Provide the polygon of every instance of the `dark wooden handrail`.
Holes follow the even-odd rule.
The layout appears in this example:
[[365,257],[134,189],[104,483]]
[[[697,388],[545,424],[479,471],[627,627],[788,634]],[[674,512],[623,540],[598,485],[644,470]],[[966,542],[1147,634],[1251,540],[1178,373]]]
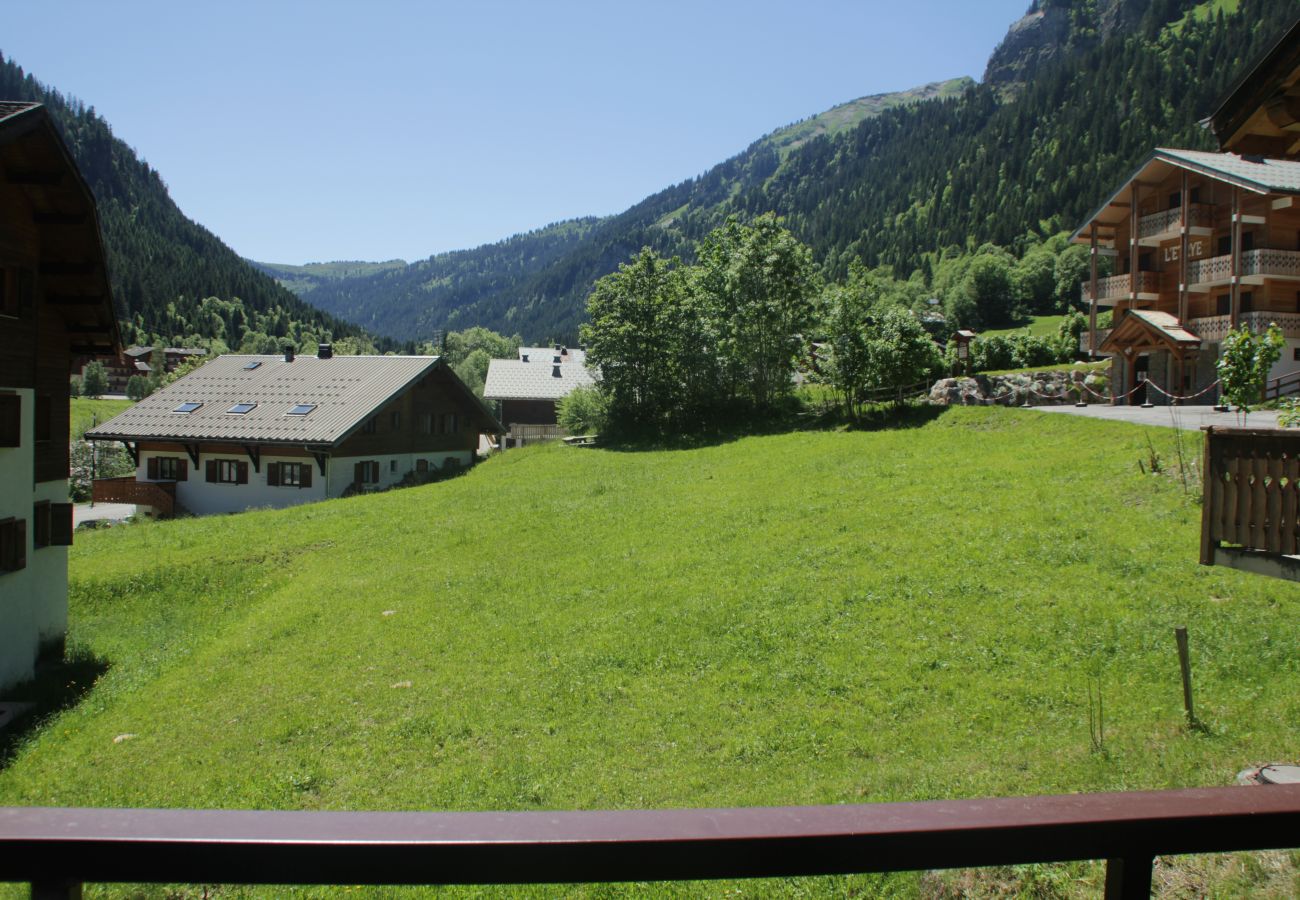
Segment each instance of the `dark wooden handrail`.
[[1267,381],[1263,394],[1263,401],[1279,399],[1284,396],[1300,393],[1300,371],[1294,371]]
[[0,808],[0,881],[31,881],[34,896],[75,896],[82,882],[301,884],[492,884],[647,881],[823,875],[1106,859],[1108,897],[1147,897],[1150,891],[1152,858],[1159,855],[1300,847],[1300,786],[1264,786],[811,807],[549,812],[465,812],[449,813]]

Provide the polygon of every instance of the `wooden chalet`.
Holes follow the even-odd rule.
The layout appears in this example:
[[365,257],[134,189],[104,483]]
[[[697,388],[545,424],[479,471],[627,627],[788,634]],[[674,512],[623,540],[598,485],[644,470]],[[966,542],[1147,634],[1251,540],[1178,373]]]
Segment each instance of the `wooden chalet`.
[[74,356],[118,353],[120,345],[94,199],[43,105],[0,101],[0,689],[32,677],[38,660],[62,656],[67,619],[67,547],[72,542],[73,518],[68,496],[69,442],[69,380]]
[[[1091,247],[1091,272],[1084,291],[1090,306],[1089,350],[1112,357],[1112,386],[1119,403],[1217,402],[1217,348],[1228,331],[1243,325],[1260,332],[1275,323],[1287,338],[1282,357],[1269,375],[1277,385],[1300,386],[1300,322],[1300,21],[1238,82],[1206,123],[1221,142],[1221,153],[1157,148],[1075,233],[1073,239]],[[1096,319],[1099,307],[1113,310],[1113,328],[1099,332]]]
[[490,361],[484,389],[484,399],[500,403],[500,419],[507,427],[506,442],[516,445],[539,439],[553,439],[564,434],[558,426],[557,409],[559,401],[578,387],[589,387],[596,383],[596,376],[585,364],[586,357],[583,349],[556,345],[552,347],[519,347],[517,359],[494,359]]
[[502,430],[496,419],[439,357],[389,356],[334,356],[330,345],[322,344],[316,356],[225,355],[215,359],[85,434],[88,439],[122,441],[138,466],[134,476],[96,481],[93,493],[97,501],[132,503],[159,517],[183,511],[198,515],[236,511],[263,506],[280,507],[394,486],[405,479],[473,464],[482,434],[498,434]]

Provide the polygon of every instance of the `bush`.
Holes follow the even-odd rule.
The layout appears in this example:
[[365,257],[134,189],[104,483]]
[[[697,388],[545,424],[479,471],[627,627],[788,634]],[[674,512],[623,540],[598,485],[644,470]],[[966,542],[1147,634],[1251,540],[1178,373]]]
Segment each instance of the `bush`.
[[557,413],[558,424],[571,434],[589,434],[598,433],[606,428],[608,413],[607,399],[598,387],[586,386],[575,389],[559,402]]
[[82,388],[82,395],[93,398],[97,398],[108,391],[108,381],[106,371],[102,363],[97,360],[93,360],[85,366],[83,371]]
[[137,402],[145,398],[151,392],[148,380],[139,375],[132,375],[128,380],[126,386],[126,394],[129,399]]

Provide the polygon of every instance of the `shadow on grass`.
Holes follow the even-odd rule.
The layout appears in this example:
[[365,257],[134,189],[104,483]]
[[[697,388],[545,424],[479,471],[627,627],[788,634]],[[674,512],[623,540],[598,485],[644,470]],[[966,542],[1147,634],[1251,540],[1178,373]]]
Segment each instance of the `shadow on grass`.
[[4,700],[34,704],[0,732],[0,772],[8,767],[27,738],[52,717],[77,705],[109,668],[108,661],[88,655],[74,655],[65,661],[42,666],[35,678],[5,692]]
[[855,418],[849,418],[837,406],[792,404],[767,416],[735,421],[695,431],[670,434],[663,433],[602,436],[599,449],[617,452],[636,452],[686,450],[720,446],[748,437],[835,430],[872,431],[920,428],[946,413],[949,407],[924,403],[908,403],[900,408],[891,404],[872,407]]

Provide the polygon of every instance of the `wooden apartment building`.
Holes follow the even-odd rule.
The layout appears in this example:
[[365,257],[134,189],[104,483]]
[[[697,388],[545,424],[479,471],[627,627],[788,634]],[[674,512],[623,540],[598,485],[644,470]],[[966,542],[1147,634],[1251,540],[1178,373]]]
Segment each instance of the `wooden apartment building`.
[[[1113,358],[1112,389],[1128,403],[1195,397],[1191,402],[1214,402],[1218,346],[1228,331],[1243,324],[1261,332],[1274,322],[1286,337],[1286,348],[1269,377],[1278,378],[1300,370],[1300,25],[1299,21],[1276,46],[1241,78],[1208,122],[1220,143],[1221,152],[1157,149],[1077,230],[1073,239],[1090,245],[1092,265],[1085,292],[1090,304],[1090,349]],[[1113,310],[1113,328],[1099,332],[1095,323],[1099,307]]]

